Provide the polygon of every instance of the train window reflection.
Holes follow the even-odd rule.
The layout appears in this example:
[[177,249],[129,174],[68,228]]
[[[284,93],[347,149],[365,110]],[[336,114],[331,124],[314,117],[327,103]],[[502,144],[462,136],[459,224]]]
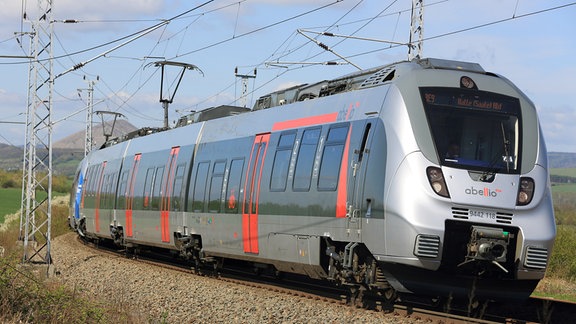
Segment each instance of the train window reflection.
[[204,203],[205,199],[206,187],[210,162],[202,162],[197,165],[196,170],[196,174],[192,199],[191,205],[190,203],[189,207],[189,211],[196,212],[204,212]]
[[291,154],[295,140],[296,135],[295,131],[290,133],[285,133],[280,136],[279,143],[275,155],[270,183],[270,191],[284,191],[286,188],[286,184],[287,180]]
[[[436,150],[440,161],[442,165],[494,173],[519,173],[519,156],[520,140],[519,103],[512,98],[496,94],[482,93],[474,97],[484,106],[491,104],[500,109],[478,109],[472,104],[464,106],[467,101],[459,98],[458,93],[454,92],[451,97],[456,98],[449,102],[447,94],[441,93],[435,97],[436,102],[428,102],[424,101],[429,124]],[[426,95],[433,91],[427,90]]]
[[328,137],[322,156],[318,181],[318,190],[325,191],[331,191],[336,190],[337,186],[341,162],[348,130],[348,125],[341,125],[343,126],[334,127],[329,130]]
[[310,187],[313,165],[316,153],[317,146],[321,131],[320,127],[313,129],[308,129],[303,132],[302,141],[299,151],[295,169],[293,184],[293,191],[308,191]]

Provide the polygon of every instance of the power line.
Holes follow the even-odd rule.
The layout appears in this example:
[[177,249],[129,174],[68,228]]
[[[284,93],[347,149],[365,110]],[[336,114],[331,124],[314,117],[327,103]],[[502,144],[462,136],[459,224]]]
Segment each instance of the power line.
[[[206,5],[214,1],[215,0],[209,0],[191,9],[185,11],[179,14],[168,19],[163,20],[160,22],[152,26],[138,31],[114,40],[101,44],[85,49],[59,56],[55,56],[51,59],[56,60],[88,52],[107,46],[111,45],[140,34],[146,31],[163,25],[181,17]],[[69,23],[75,23],[80,22],[75,20],[65,20],[61,21],[51,21],[50,23],[58,22]],[[31,62],[26,61],[24,62],[5,62],[0,64],[27,64]]]
[[[516,15],[516,9],[512,16],[508,18],[502,19],[487,23],[461,29],[446,33],[428,37],[423,39],[423,41],[427,41],[445,37],[469,31],[507,22],[552,11],[562,9],[576,5],[576,1],[571,3],[557,6],[545,9],[535,11],[519,15]],[[389,46],[351,55],[345,57],[349,59],[375,53],[385,51],[405,45],[390,45]],[[255,88],[253,92],[257,91],[263,88],[264,86],[269,84],[283,75],[291,71],[297,70],[310,67],[302,65],[304,66],[293,67],[285,69],[285,70],[260,86]],[[302,47],[300,45],[296,50],[290,51],[285,51],[289,54],[293,54],[298,49]],[[376,17],[379,17],[383,14],[384,10],[376,16],[370,19],[372,20]],[[307,58],[311,59],[319,55],[320,53]],[[447,1],[439,1],[433,4],[438,4]]]
[[336,1],[308,11],[302,13],[279,21],[241,34],[211,44],[173,57],[169,59],[171,60],[185,56],[205,50],[228,42],[243,37],[253,34],[284,23],[301,17],[323,9],[333,5],[344,0],[336,0]]

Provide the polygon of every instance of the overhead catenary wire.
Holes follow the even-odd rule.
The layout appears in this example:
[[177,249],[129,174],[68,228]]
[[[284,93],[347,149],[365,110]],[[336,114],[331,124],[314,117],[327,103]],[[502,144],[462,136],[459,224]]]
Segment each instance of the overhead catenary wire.
[[[153,29],[156,27],[160,27],[189,13],[199,9],[214,1],[215,0],[208,0],[201,4],[183,12],[170,18],[166,19],[161,19],[160,22],[152,26],[138,31],[114,40],[85,49],[63,55],[54,57],[51,59],[56,60],[88,52],[117,43],[130,38],[138,35],[148,30]],[[24,61],[20,62],[0,62],[0,64],[26,64],[31,63],[28,61]],[[72,22],[76,23],[80,21],[72,20],[64,20],[60,21],[52,21],[51,23],[57,22],[61,22],[65,23]]]
[[[516,12],[517,8],[515,8],[513,15],[510,17],[490,22],[456,30],[453,31],[423,38],[423,41],[428,41],[437,39],[473,30],[487,27],[515,20],[548,12],[565,8],[576,5],[576,1],[571,3],[565,4],[552,7],[523,14],[519,15]],[[346,59],[350,59],[362,56],[376,53],[396,48],[400,46],[404,46],[404,44],[390,44],[390,46],[378,48],[373,50],[362,52],[347,56]],[[284,69],[281,74],[281,76],[293,70],[305,68],[309,66],[298,66],[295,67]],[[259,87],[257,87],[252,91],[256,91],[280,77],[280,75],[276,75],[270,80]],[[307,59],[313,59],[318,55],[311,56]],[[433,4],[438,4],[446,1],[439,1]],[[383,11],[374,17],[382,15]]]
[[[423,40],[427,41],[460,33],[479,28],[481,28],[508,21],[521,18],[528,16],[573,5],[575,4],[573,3],[546,9],[537,12],[517,15],[517,3],[512,17],[476,26],[474,26],[453,31],[439,35],[429,36]],[[115,109],[128,109],[135,112],[139,110],[131,106],[129,102],[142,90],[146,82],[150,80],[151,76],[142,78],[144,83],[140,84],[134,92],[130,91],[130,95],[122,97],[119,104]],[[281,73],[268,80],[260,81],[263,79],[257,80],[264,85],[253,88],[252,95],[266,85],[283,76],[290,72],[309,67],[306,65],[282,69]],[[235,38],[227,39],[223,41],[216,42],[208,47],[194,50],[193,53],[189,51],[183,53],[179,53],[174,57],[181,57],[192,54],[200,52],[204,49],[210,48],[234,39],[241,37],[248,33],[236,35],[234,31]],[[385,47],[344,56],[348,59],[372,54],[381,51],[398,47],[399,46],[387,46]],[[203,14],[188,15],[177,18],[179,19],[184,19],[192,17],[197,20],[204,15]],[[288,55],[295,53],[290,48],[294,49],[294,47],[287,47],[283,54]],[[56,58],[64,58],[68,56],[74,56],[76,52],[71,52]],[[373,21],[374,17],[362,20],[368,24]],[[221,91],[215,95],[208,96],[207,98],[213,98],[222,94],[222,91]],[[273,27],[282,22],[282,21],[267,25],[268,27]],[[191,25],[189,24],[180,32],[186,33],[187,29]],[[335,24],[341,26],[352,22],[342,22],[342,23]],[[120,90],[113,90],[109,88],[112,92],[117,94]],[[259,31],[258,29],[248,32],[251,34]],[[139,71],[135,71],[133,75],[138,75]],[[388,14],[386,15],[396,14],[400,11]],[[161,41],[166,41],[170,38],[165,38]],[[240,2],[232,4],[235,5],[240,5]],[[295,33],[290,36],[294,39]],[[121,89],[126,89],[126,86],[122,86]],[[141,22],[146,20],[133,20]],[[265,64],[264,60],[259,64]],[[230,87],[224,87],[224,91]],[[204,102],[210,101],[210,99],[206,99]],[[157,20],[147,20],[149,21],[159,21]],[[173,33],[170,37],[174,37]],[[150,119],[154,121],[158,119]],[[180,47],[177,51],[180,52]],[[361,20],[355,20],[356,22]],[[280,54],[278,51],[276,54]],[[30,61],[26,61],[27,64]],[[314,56],[309,57],[314,58]]]

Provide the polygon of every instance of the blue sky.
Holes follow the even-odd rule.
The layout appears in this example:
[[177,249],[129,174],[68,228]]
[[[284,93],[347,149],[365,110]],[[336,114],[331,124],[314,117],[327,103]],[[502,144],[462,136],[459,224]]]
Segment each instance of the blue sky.
[[[328,79],[356,71],[353,65],[330,66],[302,64],[289,64],[284,67],[271,66],[265,62],[312,62],[343,61],[331,53],[324,51],[296,31],[302,29],[392,41],[403,43],[408,42],[411,1],[342,0],[217,0],[171,21],[166,25],[55,80],[52,119],[59,122],[54,125],[53,141],[84,129],[87,93],[84,78],[95,80],[94,109],[120,112],[136,127],[162,126],[163,113],[160,102],[160,70],[149,64],[164,59],[197,65],[204,72],[187,71],[170,107],[170,122],[186,112],[222,104],[240,104],[241,82],[233,73],[237,66],[239,74],[251,74],[256,67],[258,77],[249,80],[248,106],[260,96],[283,87]],[[473,1],[425,1],[423,56],[477,62],[487,70],[507,77],[532,99],[537,106],[549,152],[575,152],[576,101],[571,98],[576,90],[576,65],[573,58],[576,53],[576,4],[571,1],[493,0]],[[54,73],[59,74],[80,63],[88,61],[122,42],[101,46],[179,15],[203,3],[203,1],[169,0],[53,0],[54,38]],[[11,122],[23,122],[25,118],[28,78],[28,64],[24,59],[0,58],[0,143],[23,145],[25,125]],[[320,41],[363,69],[407,59],[407,47],[351,39],[320,37]],[[15,0],[0,0],[0,56],[25,55],[29,47],[20,48],[14,33],[30,30],[30,23],[21,21],[23,4]],[[172,81],[177,70],[167,67],[165,89],[174,90]],[[36,0],[27,0],[25,6],[29,17],[35,16]],[[73,18],[79,23],[65,24],[60,21]],[[30,40],[25,36],[22,40],[26,46]]]

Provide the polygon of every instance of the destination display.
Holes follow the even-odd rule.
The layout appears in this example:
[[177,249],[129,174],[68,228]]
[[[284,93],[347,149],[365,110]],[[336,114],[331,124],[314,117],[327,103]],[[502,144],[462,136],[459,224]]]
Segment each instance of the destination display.
[[445,107],[462,108],[480,110],[517,115],[519,114],[519,102],[517,98],[502,95],[483,91],[471,90],[465,90],[454,88],[437,88],[439,87],[429,88],[425,87],[420,89],[423,100],[429,108],[436,107]]

